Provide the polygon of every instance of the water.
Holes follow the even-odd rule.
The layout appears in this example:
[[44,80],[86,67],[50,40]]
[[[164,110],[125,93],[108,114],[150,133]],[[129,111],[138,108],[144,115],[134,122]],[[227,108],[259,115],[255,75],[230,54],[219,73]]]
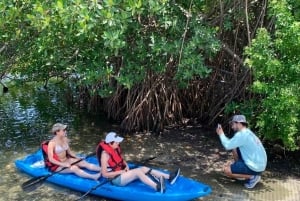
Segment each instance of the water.
[[[88,114],[77,110],[68,103],[65,97],[65,91],[63,87],[54,85],[47,90],[30,85],[24,85],[22,86],[9,88],[9,93],[0,94],[0,176],[0,200],[75,200],[80,194],[69,190],[56,187],[47,183],[40,188],[30,193],[22,192],[20,185],[31,178],[15,169],[14,160],[21,158],[35,151],[39,148],[41,142],[52,137],[50,130],[52,125],[57,122],[68,124],[68,135],[71,140],[71,148],[77,153],[89,153],[93,152],[98,141],[103,138],[104,133],[112,129],[117,129],[117,125],[110,124],[103,116]],[[100,200],[99,198],[87,197],[91,200]]]
[[[20,185],[32,178],[31,177],[19,171],[15,168],[14,161],[36,151],[40,146],[41,142],[52,137],[50,130],[53,124],[57,122],[68,124],[68,136],[71,141],[71,149],[76,153],[88,154],[95,151],[95,147],[100,140],[104,138],[105,133],[112,130],[117,131],[119,126],[108,121],[101,115],[95,115],[82,111],[76,110],[68,101],[65,95],[67,92],[64,87],[53,85],[46,90],[42,88],[31,85],[23,85],[22,87],[9,87],[9,93],[0,94],[0,117],[1,121],[0,134],[0,201],[28,201],[41,200],[45,201],[60,200],[75,200],[82,196],[82,193],[77,192],[64,188],[56,186],[46,182],[36,190],[29,192],[23,192]],[[146,158],[153,156],[157,156],[157,161],[161,168],[170,169],[174,169],[174,166],[165,162],[172,159],[172,154],[176,150],[167,138],[162,138],[148,134],[150,133],[136,134],[129,133],[124,135],[126,143],[122,143],[123,150],[126,150],[125,157],[127,161],[138,162]],[[108,199],[101,198],[89,195],[83,200],[92,201],[107,201]],[[169,153],[163,154],[165,148],[171,151]]]
[[[0,94],[0,201],[47,201],[60,200],[73,201],[81,197],[82,193],[56,186],[46,182],[39,188],[28,193],[22,191],[20,185],[31,178],[27,175],[17,170],[14,165],[15,160],[30,154],[38,149],[41,142],[52,137],[50,130],[52,125],[57,122],[68,124],[68,135],[71,140],[71,148],[77,153],[87,154],[94,151],[97,143],[104,138],[104,133],[113,130],[118,131],[118,125],[110,123],[102,116],[76,110],[68,101],[65,95],[67,91],[63,87],[54,85],[47,90],[30,85],[24,85],[21,87],[9,88],[9,93]],[[221,172],[223,164],[231,158],[230,154],[225,151],[214,132],[205,130],[201,126],[190,128],[166,129],[162,135],[157,136],[146,133],[129,133],[124,135],[125,139],[122,145],[126,160],[136,162],[152,156],[157,156],[148,166],[158,167],[163,169],[172,170],[180,166],[182,175],[195,179],[211,186],[213,190],[212,195],[197,200],[217,201],[263,200],[298,200],[299,196],[300,183],[298,178],[279,177],[270,170],[263,174],[263,180],[255,187],[255,192],[246,190],[241,182],[226,178]],[[109,201],[106,199],[88,195],[84,200],[89,201]]]

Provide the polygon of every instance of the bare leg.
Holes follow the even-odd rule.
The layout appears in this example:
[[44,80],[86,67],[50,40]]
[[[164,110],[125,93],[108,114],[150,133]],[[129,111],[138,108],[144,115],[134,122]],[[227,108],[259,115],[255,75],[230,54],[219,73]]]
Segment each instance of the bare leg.
[[[100,172],[96,174],[90,174],[84,171],[77,166],[75,165],[74,165],[69,168],[65,169],[60,173],[73,173],[80,177],[85,178],[96,180],[98,180],[100,178],[101,174]],[[58,168],[57,171],[61,170],[61,168]]]
[[[170,174],[165,173],[154,169],[151,169],[151,174],[156,177],[159,178],[162,176],[163,178],[168,179],[169,179],[170,175]],[[146,167],[142,166],[144,167],[140,167],[140,168],[144,173],[145,174],[149,172],[150,168]]]
[[143,172],[141,168],[135,168],[137,169],[132,169],[126,172],[121,175],[121,185],[124,186],[129,183],[137,179],[140,179],[142,182],[156,190],[157,186],[157,183],[156,183],[147,176],[146,177],[145,172]]
[[88,169],[92,171],[100,172],[101,170],[100,166],[90,163],[89,163],[86,161],[80,161],[82,162],[78,163],[78,166],[84,168]]
[[[99,172],[101,171],[101,168],[97,165],[90,163],[86,162],[88,161],[83,160],[82,161],[76,164],[76,166],[78,166],[82,168],[85,168],[92,171]],[[73,163],[79,160],[74,158],[73,158],[69,158],[67,159],[69,163]]]
[[226,176],[237,179],[237,178],[241,178],[250,179],[250,177],[253,175],[239,174],[235,174],[231,172],[231,168],[230,165],[232,164],[228,163],[224,166],[224,167],[223,169]]
[[236,149],[233,149],[232,152],[234,160],[234,161],[238,161],[239,157]]

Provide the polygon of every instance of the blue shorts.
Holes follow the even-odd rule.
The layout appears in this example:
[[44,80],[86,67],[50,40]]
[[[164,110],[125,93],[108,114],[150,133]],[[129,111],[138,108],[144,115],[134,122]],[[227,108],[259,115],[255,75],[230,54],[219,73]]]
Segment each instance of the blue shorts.
[[260,175],[261,173],[262,172],[257,172],[250,169],[245,163],[243,159],[240,151],[238,147],[236,150],[239,158],[239,160],[234,162],[235,163],[231,164],[231,172],[234,174],[238,174],[255,175]]
[[244,162],[245,161],[239,160],[237,161],[232,164],[231,165],[231,171],[233,174],[237,174],[254,175],[259,175],[262,173],[260,172],[256,172],[250,169]]
[[111,180],[111,182],[112,184],[117,186],[121,186],[121,175],[118,175],[118,176]]

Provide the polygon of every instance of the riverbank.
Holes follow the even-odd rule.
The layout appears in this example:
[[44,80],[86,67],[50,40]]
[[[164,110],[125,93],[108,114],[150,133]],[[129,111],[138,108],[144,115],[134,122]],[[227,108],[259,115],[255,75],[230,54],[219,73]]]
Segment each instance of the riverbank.
[[[232,159],[230,152],[223,148],[218,137],[213,129],[207,128],[200,126],[189,126],[182,128],[168,128],[161,134],[157,136],[149,133],[139,133],[123,135],[126,138],[122,144],[123,152],[127,161],[139,161],[150,156],[157,156],[147,166],[173,170],[180,166],[181,174],[187,177],[192,178],[203,183],[210,185],[212,189],[212,193],[206,197],[200,198],[194,201],[298,201],[300,196],[299,194],[300,190],[299,165],[297,160],[291,160],[294,155],[287,153],[282,155],[276,151],[267,149],[269,160],[267,170],[263,173],[261,182],[252,190],[245,189],[242,181],[233,180],[224,176],[221,171],[223,164]],[[22,200],[26,201],[37,199],[47,201],[58,199],[63,200],[75,200],[82,196],[82,193],[73,191],[68,189],[45,182],[43,186],[30,193],[24,193],[19,186],[30,178],[26,175],[21,173],[14,168],[13,161],[21,156],[18,152],[9,156],[11,162],[2,169],[4,177],[0,190],[5,196],[3,200]],[[72,144],[75,152],[84,153],[94,149],[96,141],[101,139],[102,131],[96,130],[91,130],[81,137],[77,139],[75,135],[72,136]],[[112,201],[108,199],[89,195],[84,199],[87,201]],[[118,130],[117,124],[110,127]],[[85,146],[79,149],[79,144]],[[7,192],[9,186],[12,190]],[[6,151],[6,158],[8,156]]]
[[[184,141],[191,144],[195,146],[195,151],[202,153],[202,157],[205,156],[209,156],[210,160],[208,161],[215,163],[221,161],[231,160],[231,155],[230,151],[226,151],[221,144],[219,138],[215,132],[215,128],[205,128],[201,126],[189,126],[191,127],[179,128],[171,128],[166,130],[162,136],[164,138],[172,138],[172,141]],[[278,144],[269,142],[263,142],[265,148],[267,153],[268,159],[267,169],[273,172],[277,172],[278,175],[293,176],[300,177],[300,150],[292,152],[293,151],[287,151],[282,147]],[[204,169],[208,165],[201,163]]]
[[182,128],[174,128],[167,130],[160,136],[161,140],[171,143],[175,146],[178,141],[183,147],[177,147],[176,151],[171,152],[169,157],[162,157],[156,160],[158,164],[170,163],[183,168],[182,174],[199,180],[211,186],[213,190],[211,195],[198,200],[216,201],[220,200],[237,201],[246,200],[263,201],[267,200],[274,201],[284,200],[285,201],[298,201],[300,196],[300,172],[299,151],[295,152],[287,152],[278,145],[265,144],[268,157],[268,164],[266,170],[262,175],[262,181],[253,189],[249,190],[243,187],[243,181],[238,181],[225,177],[221,171],[223,164],[232,159],[231,153],[227,151],[223,148],[217,135],[214,129],[206,128],[199,126],[193,126]]

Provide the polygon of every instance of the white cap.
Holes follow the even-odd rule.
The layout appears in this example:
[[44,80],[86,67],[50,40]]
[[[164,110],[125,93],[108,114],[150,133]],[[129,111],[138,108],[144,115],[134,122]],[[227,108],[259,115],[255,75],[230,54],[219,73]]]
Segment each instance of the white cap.
[[106,136],[105,141],[106,143],[115,142],[119,142],[119,143],[123,141],[124,138],[123,138],[119,136],[114,132],[109,132]]

